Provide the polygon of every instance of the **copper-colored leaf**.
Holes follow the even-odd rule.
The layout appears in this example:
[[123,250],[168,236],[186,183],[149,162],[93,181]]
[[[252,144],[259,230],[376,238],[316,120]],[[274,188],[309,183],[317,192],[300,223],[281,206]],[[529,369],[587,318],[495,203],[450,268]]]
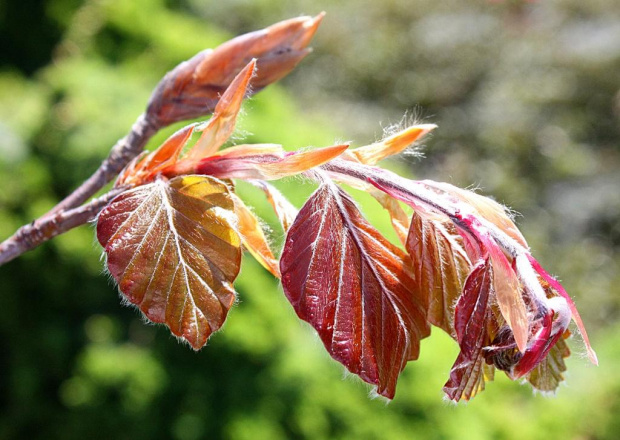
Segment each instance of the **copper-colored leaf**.
[[452,368],[448,382],[444,385],[444,391],[451,400],[458,401],[462,399],[469,400],[484,389],[485,381],[492,378],[490,371],[491,367],[485,364],[483,348],[488,342],[487,322],[490,314],[489,307],[489,300],[492,295],[493,283],[493,270],[487,259],[476,265],[467,279],[461,296],[456,305],[454,322],[457,338],[460,348],[460,352]]
[[177,131],[172,135],[159,147],[153,152],[141,155],[129,164],[121,173],[116,183],[117,186],[128,185],[132,185],[136,186],[150,181],[160,172],[165,168],[174,165],[177,161],[180,153],[189,140],[194,131],[196,124],[190,124]]
[[251,91],[255,93],[271,83],[287,75],[310,51],[306,48],[317,29],[324,14],[320,14],[314,18],[305,16],[279,22],[267,28],[237,37],[223,44],[214,50],[206,50],[177,66],[162,79],[153,93],[148,106],[147,116],[161,126],[188,119],[196,118],[212,112],[221,95],[239,72],[245,66],[255,57],[258,61],[258,74],[253,78]]
[[407,238],[410,225],[410,221],[407,214],[399,204],[397,200],[383,192],[379,191],[368,185],[367,191],[381,204],[383,208],[387,210],[390,216],[392,226],[402,244],[405,245]]
[[188,341],[194,349],[199,349],[205,344],[210,334],[221,327],[235,299],[235,294],[232,284],[239,271],[241,255],[240,239],[234,228],[234,207],[228,187],[222,182],[206,176],[186,176],[167,181],[161,180],[124,192],[112,201],[99,215],[97,223],[97,236],[106,253],[108,268],[128,302],[137,305],[150,321],[167,324],[173,334]]
[[559,385],[564,379],[563,374],[566,370],[564,359],[570,356],[570,351],[564,339],[560,338],[557,342],[551,349],[543,361],[538,364],[527,376],[527,379],[532,385],[536,389],[543,392],[551,392],[556,390]]
[[190,161],[181,162],[176,166],[164,173],[171,175],[185,174],[189,171],[197,173],[210,175],[225,179],[231,178],[267,180],[273,180],[302,173],[327,162],[337,157],[347,149],[349,145],[338,145],[297,152],[285,152],[280,146],[268,145],[242,145],[226,149],[212,156],[203,159],[197,163]]
[[284,232],[288,231],[293,223],[298,213],[298,211],[284,196],[277,188],[267,182],[260,180],[251,180],[250,183],[251,183],[264,191],[270,204],[271,204],[283,228]]
[[274,256],[258,219],[239,197],[235,193],[230,193],[234,202],[237,219],[237,230],[242,240],[244,246],[254,257],[258,262],[275,276],[280,279],[280,274],[278,262]]
[[412,126],[398,132],[379,142],[352,150],[348,153],[353,157],[360,162],[365,164],[372,165],[387,157],[400,153],[415,142],[423,137],[438,126],[431,124],[421,124]]
[[236,120],[240,110],[243,99],[246,95],[250,79],[254,73],[256,61],[252,59],[234,79],[224,93],[218,102],[213,115],[208,124],[204,129],[200,138],[187,154],[186,157],[189,160],[194,160],[209,156],[216,152],[229,138],[234,131]]
[[444,216],[418,211],[413,214],[406,244],[406,248],[412,258],[415,276],[419,291],[429,295],[428,321],[452,335],[454,329],[452,319],[454,305],[462,290],[465,281],[471,269],[471,263],[463,247],[463,243],[453,223]]
[[310,323],[317,331],[329,353],[350,371],[358,375],[366,382],[376,385],[378,393],[389,398],[394,396],[398,375],[408,361],[418,358],[420,341],[430,333],[426,319],[426,299],[413,289],[415,285],[407,255],[389,242],[365,220],[349,196],[332,183],[324,183],[310,198],[301,210],[288,234],[281,259],[282,282],[285,293],[300,318]]

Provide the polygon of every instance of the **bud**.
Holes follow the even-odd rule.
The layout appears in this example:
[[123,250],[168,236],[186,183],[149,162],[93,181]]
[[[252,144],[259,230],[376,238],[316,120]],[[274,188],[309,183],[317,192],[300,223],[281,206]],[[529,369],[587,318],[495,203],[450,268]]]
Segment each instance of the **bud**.
[[160,127],[184,120],[200,117],[213,111],[220,97],[239,72],[253,59],[257,59],[257,73],[252,79],[250,93],[254,93],[287,75],[310,51],[307,46],[314,35],[324,15],[322,13],[313,18],[306,16],[282,21],[264,29],[239,36],[226,42],[213,50],[209,49],[201,52],[176,67],[165,75],[152,94],[147,110],[147,118]]

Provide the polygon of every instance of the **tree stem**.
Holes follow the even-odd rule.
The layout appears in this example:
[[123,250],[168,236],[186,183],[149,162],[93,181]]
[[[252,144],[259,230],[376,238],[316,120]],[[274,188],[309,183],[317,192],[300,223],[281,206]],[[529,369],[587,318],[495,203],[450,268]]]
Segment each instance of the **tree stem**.
[[102,209],[116,196],[126,190],[126,188],[116,188],[85,205],[72,209],[53,214],[49,213],[27,225],[23,226],[12,236],[0,244],[0,266],[12,260],[27,251],[33,249],[48,240],[69,230],[93,220]]
[[160,127],[153,123],[145,114],[141,114],[132,127],[131,131],[114,145],[111,150],[108,157],[102,163],[96,172],[85,181],[75,190],[46,214],[41,218],[46,218],[81,205],[115,177],[133,158],[143,151],[144,147],[150,138],[157,132]]

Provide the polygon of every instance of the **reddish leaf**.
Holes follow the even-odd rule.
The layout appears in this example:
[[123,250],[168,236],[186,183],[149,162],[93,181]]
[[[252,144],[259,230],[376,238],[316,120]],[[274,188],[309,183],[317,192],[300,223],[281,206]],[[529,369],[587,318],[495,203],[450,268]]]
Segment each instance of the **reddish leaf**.
[[415,276],[419,291],[429,294],[428,321],[453,335],[453,327],[452,317],[454,304],[461,294],[462,288],[471,268],[471,264],[463,246],[463,241],[452,222],[445,217],[417,211],[413,215],[406,244],[406,248],[412,258]]
[[228,188],[223,182],[204,176],[186,176],[167,181],[161,180],[124,192],[116,198],[100,213],[97,223],[97,236],[107,255],[108,268],[126,299],[137,306],[151,321],[166,324],[174,334],[187,340],[195,350],[201,348],[211,333],[221,327],[235,299],[232,283],[238,274],[241,256],[240,240],[234,228],[234,207]]
[[330,355],[367,382],[376,385],[378,393],[389,398],[394,396],[398,375],[408,361],[418,358],[420,340],[428,335],[430,330],[426,321],[426,299],[413,289],[415,285],[407,256],[383,237],[365,220],[349,196],[332,183],[325,183],[315,192],[303,207],[288,234],[281,260],[282,284],[286,294],[300,318],[310,323],[317,331]]
[[484,389],[485,380],[489,380],[492,376],[489,372],[489,367],[485,363],[483,348],[488,342],[489,338],[487,324],[490,316],[489,305],[489,300],[492,295],[493,283],[493,268],[487,259],[475,266],[465,283],[462,294],[457,303],[455,310],[454,325],[458,342],[461,350],[452,368],[448,382],[444,385],[444,391],[451,400],[458,401],[462,399],[468,400]]
[[572,299],[557,280],[547,273],[533,257],[529,256],[529,260],[535,270],[551,288],[555,294],[563,297],[566,301],[570,309],[572,317],[578,328],[582,337],[587,350],[588,356],[590,360],[594,365],[598,365],[598,359],[596,354],[590,344],[588,335],[585,329],[585,327],[581,318]]
[[153,152],[139,156],[130,163],[121,173],[116,182],[116,186],[130,185],[137,186],[150,181],[160,172],[165,168],[174,165],[177,161],[179,155],[193,134],[196,124],[192,124],[182,128],[169,137],[166,141]]
[[279,190],[267,182],[260,180],[252,180],[251,183],[264,191],[270,204],[271,204],[283,228],[284,232],[288,231],[293,223],[298,213],[298,211],[282,194]]
[[181,175],[189,173],[205,174],[224,179],[238,178],[243,179],[273,180],[302,173],[308,170],[321,165],[333,159],[341,154],[347,149],[349,145],[338,145],[297,152],[285,152],[280,145],[258,145],[242,145],[226,149],[199,161],[183,160],[163,173],[168,176]]
[[543,392],[551,392],[556,390],[559,385],[564,379],[563,374],[566,370],[564,359],[570,355],[570,351],[566,343],[564,338],[560,338],[557,342],[551,349],[544,360],[541,362],[526,376],[528,381],[536,389]]
[[383,208],[387,210],[390,216],[392,226],[402,244],[405,245],[407,238],[410,225],[410,221],[407,214],[399,204],[397,200],[384,193],[373,188],[372,186],[368,185],[367,191],[381,204]]
[[242,239],[243,245],[262,266],[278,278],[280,278],[279,266],[277,260],[274,256],[258,219],[239,197],[235,193],[230,194],[234,202],[237,219],[237,231]]

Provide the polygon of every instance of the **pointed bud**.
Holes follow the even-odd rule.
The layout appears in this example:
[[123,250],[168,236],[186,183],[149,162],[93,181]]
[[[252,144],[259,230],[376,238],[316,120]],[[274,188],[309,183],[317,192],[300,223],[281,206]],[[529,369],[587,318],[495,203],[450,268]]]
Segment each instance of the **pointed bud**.
[[287,75],[310,51],[307,47],[323,17],[323,13],[313,18],[306,16],[282,21],[264,29],[239,36],[221,45],[214,50],[205,50],[177,66],[162,79],[152,95],[147,110],[147,117],[161,127],[180,121],[200,117],[213,111],[221,95],[239,72],[253,59],[257,59],[258,73],[252,80],[251,89],[254,93]]

